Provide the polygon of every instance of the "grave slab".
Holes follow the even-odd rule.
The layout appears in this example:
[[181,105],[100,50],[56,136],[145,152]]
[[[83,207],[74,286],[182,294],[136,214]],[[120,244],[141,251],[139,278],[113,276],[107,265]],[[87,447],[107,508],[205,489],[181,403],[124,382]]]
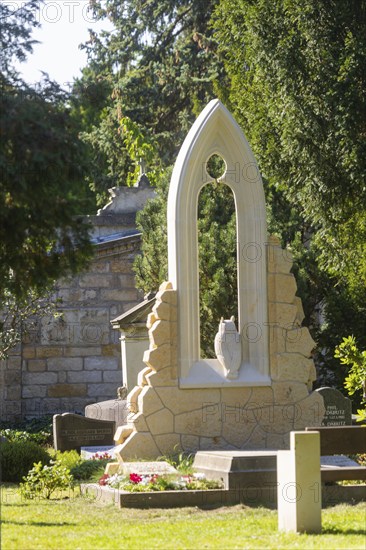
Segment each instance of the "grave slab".
[[126,475],[133,473],[141,475],[149,475],[156,474],[160,475],[171,474],[178,474],[177,470],[171,465],[164,461],[158,461],[148,462],[142,461],[144,462],[122,462],[122,472]]
[[321,426],[335,426],[352,425],[352,401],[346,397],[337,389],[329,387],[325,387],[314,390],[324,398],[325,414]]
[[91,446],[81,447],[80,454],[81,452],[81,458],[88,460],[93,459],[91,458],[97,454],[102,455],[106,453],[110,456],[111,460],[115,458],[114,453],[115,446],[108,445],[106,446]]
[[114,446],[115,421],[100,420],[88,418],[72,413],[66,413],[62,414],[57,414],[53,416],[54,449],[64,451],[74,449],[80,451],[81,447],[92,446],[104,446],[109,445]]

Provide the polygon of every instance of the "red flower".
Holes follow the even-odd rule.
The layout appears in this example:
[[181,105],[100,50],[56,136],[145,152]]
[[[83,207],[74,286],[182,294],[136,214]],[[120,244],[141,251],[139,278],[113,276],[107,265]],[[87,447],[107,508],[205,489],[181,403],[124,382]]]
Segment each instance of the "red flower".
[[110,474],[103,474],[101,478],[100,477],[98,484],[99,482],[99,485],[103,486],[107,485],[107,481],[110,476],[108,475]]
[[131,482],[137,484],[141,482],[143,478],[139,475],[135,473],[131,473],[129,478]]

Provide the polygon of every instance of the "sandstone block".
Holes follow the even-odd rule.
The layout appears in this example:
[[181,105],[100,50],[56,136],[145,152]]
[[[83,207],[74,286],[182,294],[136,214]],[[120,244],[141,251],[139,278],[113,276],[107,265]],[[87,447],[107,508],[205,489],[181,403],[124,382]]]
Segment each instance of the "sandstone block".
[[200,439],[199,436],[187,435],[183,434],[179,437],[181,437],[181,442],[182,448],[184,451],[191,452],[195,451],[199,449],[199,443]]
[[129,423],[133,424],[135,430],[139,432],[146,432],[149,430],[148,429],[144,415],[142,413],[138,412],[138,413],[133,415],[129,420]]
[[[122,385],[122,373],[119,369],[117,370],[108,371],[103,371],[103,381],[116,384],[116,388],[117,387]],[[95,371],[93,372],[97,372],[99,371]]]
[[[46,385],[42,385],[36,384],[38,385],[23,386],[22,391],[22,397],[23,399],[32,398],[44,398],[46,395],[47,390],[47,386]],[[41,410],[45,410],[44,408]]]
[[49,358],[47,362],[47,367],[48,371],[67,370],[65,371],[73,370],[75,371],[82,370],[83,364],[83,360],[84,359],[80,358],[53,357],[55,358]]
[[145,368],[141,370],[138,374],[137,381],[137,385],[142,387],[148,384],[146,377],[146,375],[152,372],[153,372],[151,368],[152,367],[145,367]]
[[116,385],[112,383],[104,383],[100,384],[89,384],[88,387],[88,396],[92,397],[96,397],[101,400],[116,394]]
[[148,329],[152,328],[152,327],[157,320],[157,319],[154,313],[150,313],[149,315],[148,313],[147,321],[146,325]]
[[73,347],[66,346],[64,352],[65,350],[65,356],[70,357],[77,357],[94,356],[98,357],[102,354],[102,350],[101,346],[94,346],[90,345],[92,346],[71,346]]
[[149,336],[150,342],[152,342],[155,346],[159,346],[165,344],[169,344],[171,340],[171,324],[169,321],[157,320],[149,331]]
[[235,449],[235,447],[231,445],[229,445],[227,441],[222,437],[200,437],[199,449],[202,450],[211,450],[216,451],[214,450],[231,449]]
[[163,409],[148,416],[146,420],[149,430],[154,436],[157,435],[166,434],[170,433],[174,431],[174,418],[172,413],[167,409]]
[[[166,407],[175,414],[179,414],[196,410],[203,418],[207,413],[208,407],[210,407],[213,403],[214,405],[220,402],[220,389],[209,389],[205,390],[199,389],[189,389],[181,390],[177,388],[173,389],[169,387],[156,387],[156,391],[165,406]],[[213,416],[215,415],[209,414],[207,416]]]
[[38,359],[33,359],[35,360],[28,360],[27,367],[29,372],[41,372],[46,370],[46,361],[42,359],[36,360]]
[[116,431],[114,436],[114,440],[117,444],[115,445],[122,444],[132,432],[133,430],[133,426],[127,425],[122,425],[124,426],[119,426]]
[[306,383],[309,381],[310,369],[313,364],[312,360],[307,358],[300,354],[283,353],[276,356],[277,366],[277,373],[275,378],[278,380],[283,380],[296,381]]
[[221,435],[222,425],[221,418],[213,415],[204,417],[201,409],[195,410],[175,415],[174,424],[174,431],[177,433],[182,434],[203,436],[218,437]]
[[26,385],[54,384],[57,383],[57,373],[53,372],[41,372],[39,373],[36,372],[32,373],[23,373],[23,383]]
[[293,304],[281,303],[277,303],[269,302],[268,307],[268,314],[270,323],[277,324],[282,327],[291,328],[293,327],[297,314],[297,307]]
[[172,308],[168,303],[157,300],[154,306],[153,307],[152,312],[154,315],[156,319],[170,321],[171,319],[171,311],[174,311],[176,314],[176,308]]
[[171,282],[165,281],[159,286],[159,291],[172,290],[173,288],[173,286]]
[[142,390],[143,389],[139,386],[135,386],[130,392],[127,396],[126,401],[127,399],[127,404],[129,412],[135,413],[139,412],[138,403],[138,397]]
[[316,345],[315,341],[313,340],[307,327],[299,328],[287,331],[286,336],[286,351],[290,353],[300,353],[306,357],[310,357],[312,351]]
[[48,397],[82,397],[87,395],[86,384],[56,384],[48,387],[47,393]]
[[274,399],[274,403],[279,404],[296,403],[309,396],[306,385],[302,383],[296,382],[279,382],[273,381],[272,386]]
[[149,386],[145,386],[139,394],[138,397],[138,411],[144,414],[145,418],[157,411],[164,408],[164,406],[161,400],[154,389]]
[[293,257],[291,253],[288,249],[284,249],[280,246],[273,245],[272,243],[269,243],[267,249],[268,267],[268,271],[272,273],[281,273],[285,274],[289,273],[292,267],[293,263]]
[[28,346],[24,346],[23,349],[23,354],[22,352],[23,359],[30,359],[35,357],[36,351],[34,347]]
[[319,393],[314,391],[308,395],[305,399],[297,404],[300,408],[301,412],[295,419],[294,425],[294,429],[304,429],[305,427],[309,427],[320,426],[325,414],[324,400]]
[[108,370],[119,370],[119,357],[86,357],[85,360],[85,370],[101,370],[103,371]]
[[146,381],[149,386],[157,387],[162,386],[173,386],[177,387],[178,383],[177,376],[177,367],[170,367],[170,366],[162,369],[156,372],[157,371],[150,370],[149,374],[146,375]]
[[102,371],[71,371],[67,373],[67,381],[70,383],[98,383],[102,381]]
[[122,462],[129,462],[138,459],[153,460],[162,455],[151,434],[147,432],[133,432],[123,444],[116,449],[116,454]]
[[[120,357],[120,346],[117,344],[109,344],[101,346],[101,355],[107,357]],[[95,352],[94,355],[98,355]]]
[[295,323],[301,326],[302,323],[305,317],[301,298],[297,296],[295,296],[293,304],[296,306],[297,310],[296,318],[295,319]]
[[154,440],[160,451],[160,456],[165,456],[178,453],[183,450],[181,444],[179,435],[174,433],[169,433],[171,434],[157,435],[154,436]]
[[284,328],[279,326],[274,323],[269,323],[268,329],[269,347],[270,355],[282,353],[286,352],[286,342],[287,330]]
[[174,290],[161,290],[156,294],[156,299],[169,304],[173,306],[177,306],[177,292]]
[[165,344],[156,348],[147,350],[144,352],[143,361],[154,370],[159,370],[172,365],[176,365],[177,361],[176,355],[177,357],[176,347],[171,346],[170,344]]
[[22,377],[20,371],[5,371],[3,378],[4,380],[5,385],[9,385],[22,383],[21,382]]
[[283,302],[287,303],[292,304],[297,290],[297,287],[294,275],[290,274],[268,274],[268,298],[270,302]]
[[13,386],[5,388],[6,392],[6,400],[11,401],[11,400],[20,401],[21,399],[21,387],[22,386],[18,385]]
[[45,346],[47,347],[38,347],[36,350],[36,354],[37,358],[45,358],[60,357],[63,355],[63,351],[61,347],[49,347]]

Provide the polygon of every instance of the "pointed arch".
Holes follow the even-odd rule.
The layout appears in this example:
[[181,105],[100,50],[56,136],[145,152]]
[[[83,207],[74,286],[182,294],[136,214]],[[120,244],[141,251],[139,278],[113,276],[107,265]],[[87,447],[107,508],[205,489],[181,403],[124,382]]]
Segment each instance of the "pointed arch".
[[[267,290],[265,245],[267,237],[265,200],[262,182],[256,162],[244,134],[229,112],[219,100],[213,100],[203,110],[191,128],[179,152],[172,175],[168,199],[168,255],[169,279],[178,293],[178,358],[181,387],[206,387],[252,385],[270,385],[268,358]],[[203,186],[211,179],[206,170],[207,160],[214,154],[218,154],[225,160],[226,170],[220,179],[231,188],[235,199],[237,226],[238,292],[238,330],[242,336],[242,364],[237,380],[226,380],[216,359],[200,359],[197,213],[198,197]]]

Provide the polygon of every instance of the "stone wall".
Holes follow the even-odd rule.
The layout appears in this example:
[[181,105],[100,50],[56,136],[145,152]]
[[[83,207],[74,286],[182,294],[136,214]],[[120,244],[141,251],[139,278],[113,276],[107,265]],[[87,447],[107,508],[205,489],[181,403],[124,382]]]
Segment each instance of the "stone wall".
[[136,213],[148,198],[154,197],[154,191],[148,186],[145,175],[142,187],[127,188],[120,192],[116,189],[110,190],[113,200],[95,216],[88,216],[93,228],[92,238],[95,244],[95,256],[88,270],[79,276],[58,282],[54,298],[62,299],[59,310],[62,314],[61,319],[42,319],[16,349],[12,350],[9,360],[0,363],[0,419],[9,421],[55,413],[74,412],[83,413],[86,405],[117,397],[117,387],[122,386],[122,374],[119,335],[111,326],[110,320],[134,306],[144,298],[136,289],[132,265],[136,254],[140,248],[140,236],[135,223]]
[[290,272],[292,261],[287,251],[282,250],[277,238],[270,238],[267,247],[267,263],[269,326],[270,386],[254,387],[191,389],[180,389],[178,383],[177,338],[177,292],[170,283],[164,283],[157,295],[155,306],[148,319],[150,345],[143,358],[147,366],[139,375],[138,384],[130,393],[127,399],[130,409],[130,420],[128,425],[119,428],[116,434],[119,459],[130,460],[136,457],[153,458],[180,450],[193,451],[200,449],[279,449],[288,447],[290,431],[321,424],[324,413],[323,399],[315,392],[311,391],[312,382],[315,378],[315,368],[310,355],[315,344],[307,328],[301,327],[303,316],[301,300],[295,296],[297,287],[294,276]]

